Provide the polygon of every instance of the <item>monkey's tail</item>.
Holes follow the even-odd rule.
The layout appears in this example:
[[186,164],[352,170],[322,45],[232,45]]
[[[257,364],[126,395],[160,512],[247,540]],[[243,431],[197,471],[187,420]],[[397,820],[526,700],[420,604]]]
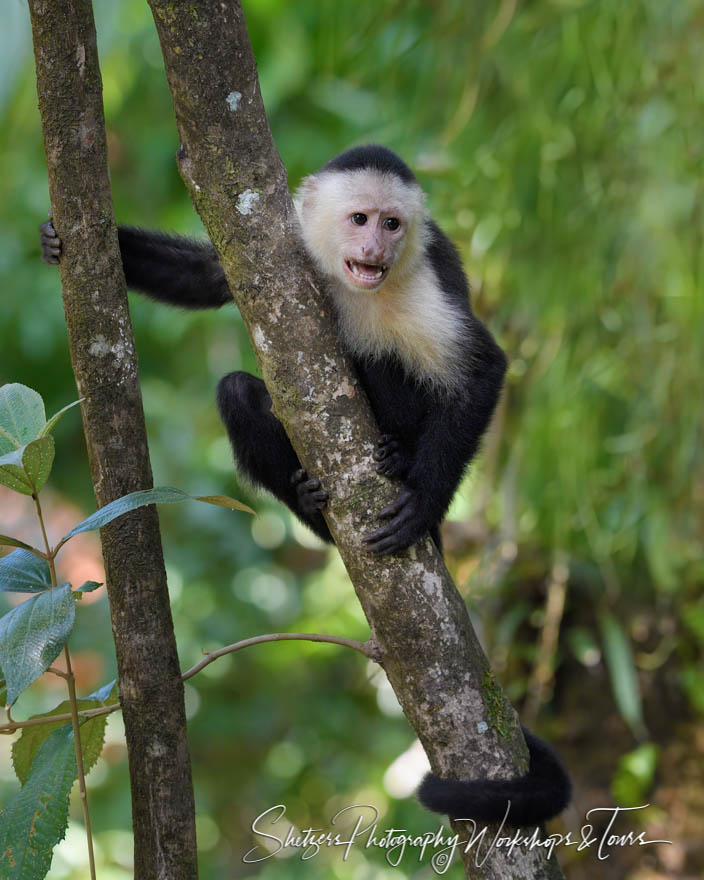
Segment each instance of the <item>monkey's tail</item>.
[[518,826],[538,825],[563,811],[571,799],[571,785],[568,775],[559,758],[549,745],[523,727],[523,732],[529,751],[530,758],[528,771],[524,776],[509,780],[491,780],[479,779],[466,781],[444,780],[430,773],[425,776],[417,792],[420,803],[431,811],[448,814],[453,819],[472,819],[483,822],[499,822],[504,819],[508,807],[507,824]]

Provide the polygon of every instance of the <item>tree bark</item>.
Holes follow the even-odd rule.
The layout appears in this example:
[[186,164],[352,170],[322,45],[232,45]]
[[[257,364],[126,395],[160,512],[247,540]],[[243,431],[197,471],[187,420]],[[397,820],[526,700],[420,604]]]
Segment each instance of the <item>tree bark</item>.
[[[179,167],[197,209],[221,257],[226,276],[249,331],[277,417],[282,421],[304,466],[332,493],[326,518],[382,654],[382,662],[406,716],[418,734],[437,773],[458,777],[509,777],[525,771],[527,753],[514,712],[494,680],[471,625],[463,602],[429,538],[400,556],[375,560],[364,550],[359,538],[373,528],[375,515],[399,489],[375,473],[371,459],[378,433],[369,406],[335,337],[329,304],[297,239],[286,174],[273,143],[259,89],[256,68],[240,3],[203,0],[196,6],[188,0],[149,0],[158,30],[180,134]],[[476,868],[474,851],[465,858],[467,876],[486,878],[560,878],[558,865],[538,853],[517,849],[511,857],[495,850]]]
[[[96,500],[99,507],[131,491],[153,486],[135,352],[108,176],[102,92],[91,0],[30,0],[39,99],[55,228],[62,239],[61,281],[72,362],[82,406],[83,422]],[[192,880],[197,874],[193,796],[187,738],[183,690],[173,629],[156,509],[149,506],[125,515],[101,530],[101,534],[129,760],[135,845],[135,877],[139,880]]]
[[[372,454],[378,433],[368,403],[336,339],[329,304],[297,237],[285,170],[274,145],[261,97],[256,68],[240,3],[204,0],[196,7],[188,0],[149,0],[158,30],[181,140],[178,156],[180,172],[220,256],[230,286],[248,329],[274,408],[308,473],[319,477],[332,496],[325,516],[383,657],[381,661],[408,720],[415,729],[437,774],[459,777],[509,777],[526,771],[527,752],[514,712],[497,685],[473,630],[464,603],[429,538],[400,556],[374,559],[366,552],[359,538],[374,527],[374,516],[399,490],[373,470]],[[560,878],[558,864],[535,851],[516,849],[510,857],[494,849],[479,868],[475,850],[463,857],[468,878]],[[467,828],[456,827],[466,838]]]

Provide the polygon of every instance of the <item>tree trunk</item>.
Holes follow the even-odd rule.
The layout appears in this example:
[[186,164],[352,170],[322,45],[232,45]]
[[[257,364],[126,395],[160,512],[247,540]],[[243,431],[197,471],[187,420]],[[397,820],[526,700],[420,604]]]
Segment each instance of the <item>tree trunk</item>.
[[[465,606],[429,538],[401,556],[375,559],[365,551],[359,537],[372,529],[375,515],[398,491],[374,470],[371,458],[378,432],[365,397],[335,337],[329,304],[297,239],[286,174],[273,143],[259,89],[257,74],[240,3],[203,0],[195,6],[190,0],[149,0],[159,33],[181,139],[178,157],[181,174],[219,254],[230,286],[248,328],[277,417],[282,421],[305,468],[322,481],[331,496],[326,518],[382,654],[382,662],[404,712],[420,738],[437,773],[458,777],[510,777],[525,771],[527,754],[514,711],[496,684],[470,623]],[[560,878],[556,861],[517,848],[510,857],[500,850],[490,853],[480,868],[474,850],[464,859],[468,877],[483,878]]]
[[[30,0],[39,102],[47,160],[54,223],[62,241],[61,280],[72,362],[82,406],[82,415],[96,500],[99,507],[129,492],[153,486],[134,344],[108,178],[101,84],[91,0]],[[149,506],[125,515],[101,530],[101,534],[130,768],[135,849],[135,877],[139,880],[193,880],[197,875],[193,797],[182,684],[173,630],[156,509]]]

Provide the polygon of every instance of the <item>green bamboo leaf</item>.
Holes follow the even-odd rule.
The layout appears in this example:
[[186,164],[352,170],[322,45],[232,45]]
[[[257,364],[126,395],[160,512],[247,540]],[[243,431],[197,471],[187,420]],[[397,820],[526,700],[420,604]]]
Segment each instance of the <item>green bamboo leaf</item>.
[[48,435],[26,445],[23,450],[22,459],[23,467],[34,489],[34,494],[39,492],[48,479],[53,464],[55,452],[55,446],[53,437]]
[[52,416],[46,423],[42,429],[39,436],[42,437],[48,435],[62,416],[69,410],[82,402],[86,398],[82,398],[71,403],[64,407]]
[[0,876],[5,880],[42,880],[49,871],[54,847],[64,838],[68,820],[69,794],[77,773],[73,734],[70,723],[54,731],[41,745],[32,764],[27,781],[0,814]]
[[42,398],[36,391],[18,383],[12,383],[0,386],[0,455],[12,450],[12,449],[22,447],[40,437],[46,422],[45,408]]
[[[23,786],[28,779],[33,762],[43,742],[56,730],[64,726],[66,721],[51,721],[52,716],[63,715],[71,712],[70,700],[65,700],[48,713],[32,716],[33,719],[40,718],[48,719],[46,724],[24,728],[19,738],[12,745],[12,760],[15,772]],[[96,763],[101,753],[104,741],[104,734],[108,716],[104,715],[81,720],[81,741],[84,769],[87,774]],[[85,698],[79,698],[77,702],[79,711],[97,708],[108,705],[115,705],[118,701],[116,684],[114,680],[95,694]]]
[[0,591],[15,592],[29,592],[34,593],[43,592],[51,587],[50,569],[46,560],[26,549],[18,549],[0,559]]
[[9,488],[21,494],[32,495],[34,490],[30,479],[23,468],[22,458],[24,447],[13,450],[0,457],[0,485],[4,485]]
[[647,734],[643,718],[641,696],[637,673],[629,640],[620,623],[610,612],[601,612],[599,620],[605,657],[616,702],[622,716],[630,726],[636,738],[644,738]]
[[69,583],[34,596],[14,608],[0,619],[0,663],[7,682],[8,704],[12,705],[20,693],[24,690],[44,672],[59,654],[72,630],[75,617],[75,603]]
[[191,496],[196,500],[229,509],[241,511],[256,515],[255,511],[246,505],[228,496],[222,495],[212,495],[208,496]]
[[110,503],[99,510],[80,523],[61,539],[61,545],[76,534],[99,528],[120,516],[130,511],[149,504],[175,503],[190,500],[201,500],[205,502],[235,509],[241,509],[254,513],[250,509],[236,501],[225,496],[192,496],[180,489],[169,487],[161,487],[153,489],[137,491],[129,494]]
[[12,537],[0,534],[0,546],[9,546],[21,548],[37,553],[37,550],[26,543]]

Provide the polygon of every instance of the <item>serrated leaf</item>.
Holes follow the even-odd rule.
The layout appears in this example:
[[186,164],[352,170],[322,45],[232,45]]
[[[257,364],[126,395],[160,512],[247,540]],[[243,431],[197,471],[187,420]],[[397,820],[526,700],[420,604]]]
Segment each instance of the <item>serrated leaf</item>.
[[238,510],[256,515],[255,511],[246,505],[228,496],[222,495],[212,495],[208,496],[193,496],[195,500],[234,510]]
[[28,544],[12,537],[0,534],[0,546],[9,546],[21,548],[36,552],[35,548],[33,548]]
[[48,435],[62,416],[69,410],[82,402],[85,398],[82,398],[71,403],[64,407],[52,416],[46,423],[42,429],[39,436],[42,437]]
[[[19,738],[12,745],[12,759],[15,772],[20,782],[24,785],[29,775],[34,759],[42,744],[54,730],[65,726],[66,720],[53,722],[49,720],[47,724],[24,728]],[[80,728],[82,753],[85,773],[89,772],[96,763],[101,753],[104,741],[104,734],[108,716],[104,715],[81,720]],[[117,703],[116,687],[114,680],[99,692],[86,698],[78,698],[78,711],[96,708]],[[31,717],[49,719],[53,716],[71,713],[70,700],[65,700],[48,713],[41,714]]]
[[5,880],[41,880],[49,871],[54,847],[64,837],[68,820],[69,794],[77,773],[73,735],[70,723],[54,731],[41,745],[32,765],[28,780],[0,814],[0,876]]
[[45,408],[42,398],[36,391],[18,383],[12,383],[0,386],[0,454],[4,454],[14,448],[22,447],[40,437],[46,422]]
[[43,592],[51,587],[51,579],[49,566],[46,560],[25,549],[17,549],[0,559],[0,591],[15,592]]
[[[134,492],[115,500],[97,511],[75,527],[65,536],[61,540],[61,545],[76,534],[99,528],[120,516],[130,511],[146,505],[182,502],[188,500],[200,500],[224,506],[239,505],[234,499],[228,499],[228,504],[210,500],[216,498],[225,500],[228,496],[192,496],[180,489],[169,487],[161,487],[152,489]],[[241,509],[250,510],[243,505]]]
[[22,447],[11,451],[0,458],[0,483],[22,494],[33,494],[39,491],[46,481],[50,473],[54,458],[54,437],[48,436],[37,440],[33,441]]
[[610,612],[601,612],[599,620],[605,658],[615,699],[620,712],[637,738],[642,738],[647,734],[643,718],[640,686],[629,640],[619,621]]
[[13,450],[0,457],[0,484],[6,486],[16,492],[27,495],[32,495],[33,491],[33,487],[30,479],[24,469],[22,461],[22,455],[25,447]]
[[97,589],[103,585],[102,582],[86,581],[79,587],[73,593],[86,593],[91,592]]
[[72,630],[75,618],[75,604],[69,583],[32,597],[14,608],[0,619],[0,662],[7,682],[8,704],[12,705],[20,693],[41,675],[59,654]]
[[24,448],[22,458],[23,467],[33,486],[35,493],[39,492],[48,479],[53,464],[55,452],[55,446],[53,437],[49,435],[27,444]]

